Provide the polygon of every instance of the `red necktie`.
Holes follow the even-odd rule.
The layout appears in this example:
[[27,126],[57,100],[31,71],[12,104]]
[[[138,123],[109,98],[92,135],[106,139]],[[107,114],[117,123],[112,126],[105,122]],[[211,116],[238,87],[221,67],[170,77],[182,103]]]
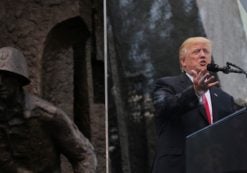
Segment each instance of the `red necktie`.
[[205,93],[202,97],[202,100],[204,108],[206,113],[207,119],[210,125],[211,124],[212,124],[211,114],[210,113],[209,106]]

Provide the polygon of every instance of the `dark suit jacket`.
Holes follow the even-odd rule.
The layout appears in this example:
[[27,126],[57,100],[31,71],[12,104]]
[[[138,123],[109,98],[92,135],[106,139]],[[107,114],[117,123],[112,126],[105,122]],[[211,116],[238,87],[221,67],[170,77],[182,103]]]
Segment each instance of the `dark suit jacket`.
[[[181,75],[172,77],[165,77],[158,80],[155,87],[153,100],[156,112],[155,122],[156,124],[158,138],[157,145],[156,154],[153,165],[152,172],[155,173],[185,173],[185,139],[187,135],[200,129],[208,125],[204,109],[195,93],[191,80],[184,74]],[[232,97],[219,88],[214,87],[210,89],[211,100],[212,104],[213,120],[216,121],[234,112],[236,108]]]

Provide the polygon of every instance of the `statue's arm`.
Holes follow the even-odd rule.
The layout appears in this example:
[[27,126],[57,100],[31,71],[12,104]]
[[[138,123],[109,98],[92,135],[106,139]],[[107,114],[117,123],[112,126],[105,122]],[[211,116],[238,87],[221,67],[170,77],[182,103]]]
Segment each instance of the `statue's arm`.
[[78,128],[65,112],[49,103],[41,99],[37,98],[33,100],[33,104],[35,101],[35,107],[41,109],[43,113],[40,116],[40,117],[44,123],[45,128],[49,132],[59,148],[60,152],[66,156],[71,163],[73,167],[75,173],[95,173],[96,171],[97,161],[95,152],[94,148],[88,139],[80,132]]
[[57,110],[56,114],[57,118],[55,120],[57,125],[57,129],[62,130],[58,133],[62,135],[57,135],[57,140],[61,143],[60,145],[63,153],[70,161],[73,167],[74,171],[74,173],[95,173],[96,171],[97,161],[96,156],[94,150],[94,148],[88,139],[80,132],[78,128],[69,118],[64,112],[58,109]]

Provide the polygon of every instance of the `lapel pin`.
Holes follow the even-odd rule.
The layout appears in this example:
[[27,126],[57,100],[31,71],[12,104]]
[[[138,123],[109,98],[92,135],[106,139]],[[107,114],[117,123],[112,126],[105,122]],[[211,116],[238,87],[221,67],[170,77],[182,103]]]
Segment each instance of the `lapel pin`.
[[219,96],[215,93],[214,92],[214,96],[218,97]]

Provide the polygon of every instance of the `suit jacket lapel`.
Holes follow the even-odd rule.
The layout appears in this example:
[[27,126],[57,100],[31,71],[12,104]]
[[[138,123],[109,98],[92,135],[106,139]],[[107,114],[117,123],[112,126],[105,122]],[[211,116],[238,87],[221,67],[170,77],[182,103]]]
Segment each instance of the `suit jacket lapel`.
[[213,120],[214,122],[218,120],[219,119],[218,114],[218,101],[219,97],[218,99],[218,94],[214,88],[211,88],[210,91],[211,100],[212,106]]
[[180,80],[181,86],[179,87],[183,88],[183,89],[188,87],[192,85],[193,84],[189,77],[184,73],[180,75]]
[[200,114],[207,123],[209,123],[207,119],[207,116],[204,108],[202,104],[200,104],[199,108],[199,112]]

